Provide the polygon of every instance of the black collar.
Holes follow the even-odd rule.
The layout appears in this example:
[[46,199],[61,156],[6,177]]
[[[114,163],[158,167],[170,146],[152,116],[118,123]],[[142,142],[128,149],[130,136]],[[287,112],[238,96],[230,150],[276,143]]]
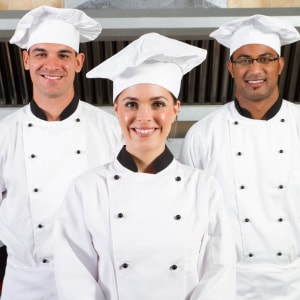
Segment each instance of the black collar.
[[[79,100],[79,98],[76,94],[68,106],[64,109],[60,115],[60,121],[61,121],[68,118],[68,117],[74,113],[78,106]],[[47,119],[46,115],[43,111],[36,103],[33,98],[30,102],[30,108],[32,112],[37,118],[47,121]]]
[[[273,105],[266,113],[266,120],[268,120],[272,118],[277,114],[281,107],[283,101],[281,97],[279,97],[275,103]],[[251,113],[247,110],[241,107],[239,104],[238,100],[235,98],[234,102],[237,110],[241,115],[247,118],[252,118]]]
[[[164,152],[155,159],[154,164],[154,169],[155,173],[157,173],[163,170],[173,161],[174,157],[172,153],[170,151],[166,145]],[[129,152],[127,152],[126,147],[127,146],[123,146],[117,157],[117,160],[126,168],[134,172],[138,172],[137,166],[136,165]]]

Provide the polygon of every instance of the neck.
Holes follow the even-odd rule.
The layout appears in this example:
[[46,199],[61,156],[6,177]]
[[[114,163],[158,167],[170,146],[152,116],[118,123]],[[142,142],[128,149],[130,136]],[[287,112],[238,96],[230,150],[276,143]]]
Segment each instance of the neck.
[[278,98],[278,94],[276,97],[274,97],[266,99],[254,101],[250,99],[245,99],[237,97],[240,107],[249,111],[251,115],[252,118],[258,120],[265,120],[266,118],[266,114],[269,110],[276,102]]
[[58,121],[60,120],[60,116],[63,111],[71,102],[74,96],[74,91],[73,93],[69,95],[65,95],[61,97],[52,97],[54,98],[41,97],[35,94],[33,94],[33,98],[36,103],[39,107],[41,109],[42,109],[46,116],[48,121]]
[[137,167],[139,173],[149,173],[154,174],[155,172],[154,166],[154,162],[157,158],[160,154],[161,155],[164,150],[164,147],[162,150],[154,151],[142,151],[144,152],[139,151],[139,152],[134,154],[134,152],[129,150],[128,150],[127,146],[126,149],[131,155]]

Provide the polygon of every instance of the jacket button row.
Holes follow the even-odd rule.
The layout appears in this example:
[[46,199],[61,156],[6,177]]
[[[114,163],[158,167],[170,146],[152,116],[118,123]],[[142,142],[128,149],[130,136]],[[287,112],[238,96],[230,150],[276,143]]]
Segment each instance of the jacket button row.
[[[283,254],[282,252],[279,252],[275,255],[280,256],[284,255]],[[255,255],[253,253],[249,253],[248,255],[249,257],[253,257]]]
[[[127,263],[123,263],[120,267],[120,269],[127,269],[129,266],[129,264]],[[178,266],[174,264],[175,265],[171,265],[170,268],[170,270],[174,271],[177,270]],[[44,260],[43,261],[44,263]]]
[[[181,219],[181,215],[177,214],[179,215],[175,215],[174,218],[176,220],[180,220]],[[124,214],[120,212],[120,213],[117,214],[118,219],[119,218],[123,218],[124,216]]]

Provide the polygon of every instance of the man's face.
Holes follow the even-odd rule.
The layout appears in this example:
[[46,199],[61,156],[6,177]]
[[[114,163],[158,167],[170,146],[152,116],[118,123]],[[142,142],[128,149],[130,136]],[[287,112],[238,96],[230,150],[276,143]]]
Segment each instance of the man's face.
[[43,43],[32,45],[29,51],[24,51],[23,56],[24,66],[26,70],[29,70],[32,82],[33,82],[33,91],[34,99],[38,101],[41,98],[48,98],[71,97],[74,93],[74,86],[73,88],[75,74],[81,71],[84,59],[84,54],[81,53],[76,55],[75,50],[67,46],[59,44]]
[[[278,78],[282,71],[284,64],[283,58],[268,62],[268,58],[277,58],[278,56],[277,52],[273,49],[267,46],[260,44],[250,44],[241,47],[234,52],[232,56],[232,61],[229,61],[228,65],[228,69],[230,73],[235,80],[236,88],[236,97],[240,102],[251,101],[261,101],[268,100],[273,101],[277,99],[279,95],[278,84]],[[262,58],[267,63],[260,63],[256,61],[248,65],[239,64],[233,62],[238,60]]]

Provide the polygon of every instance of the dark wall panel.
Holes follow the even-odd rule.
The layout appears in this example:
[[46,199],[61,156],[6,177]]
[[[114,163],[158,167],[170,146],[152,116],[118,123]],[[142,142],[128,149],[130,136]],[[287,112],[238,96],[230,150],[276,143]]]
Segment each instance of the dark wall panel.
[[[232,100],[234,96],[234,83],[227,69],[227,63],[229,55],[228,50],[213,40],[185,40],[185,42],[204,48],[208,50],[208,56],[204,63],[194,69],[183,78],[182,83],[181,92],[179,97],[183,104],[199,104],[204,105],[208,104],[212,105],[225,103]],[[82,99],[95,105],[108,105],[112,104],[112,84],[109,80],[103,79],[85,79],[85,73],[107,58],[116,53],[124,47],[128,45],[129,41],[96,41],[81,45],[81,51],[85,53],[86,57],[85,63],[82,72],[76,76],[75,85],[76,91]],[[0,42],[0,106],[20,106],[26,104],[31,97],[32,91],[31,83],[29,73],[23,69],[22,58],[22,54],[19,48],[6,42]],[[296,103],[300,103],[300,41],[291,45],[283,46],[282,53],[285,59],[285,67],[279,81],[280,89],[284,98]]]

